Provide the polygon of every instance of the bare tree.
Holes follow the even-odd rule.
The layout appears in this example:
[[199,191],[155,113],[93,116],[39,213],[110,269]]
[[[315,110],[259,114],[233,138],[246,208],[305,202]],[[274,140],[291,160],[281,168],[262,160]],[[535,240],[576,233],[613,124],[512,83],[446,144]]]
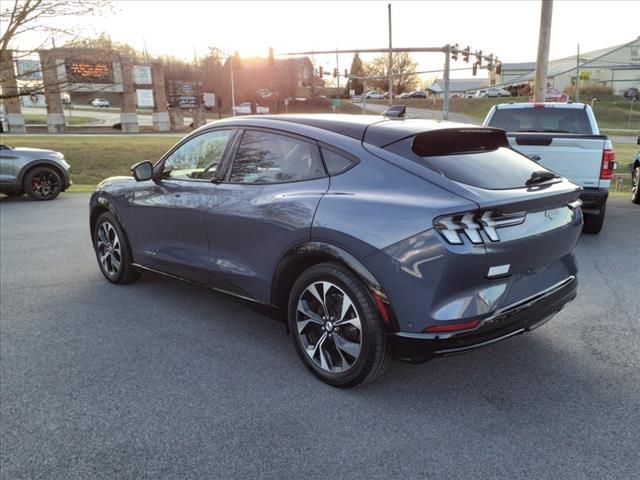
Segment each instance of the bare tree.
[[[415,89],[418,82],[418,78],[416,74],[417,63],[413,60],[408,52],[401,52],[393,55],[393,64],[392,68],[394,76],[392,83],[393,93],[398,94]],[[364,65],[364,70],[367,77],[385,77],[378,80],[370,80],[369,84],[383,90],[388,89],[388,81],[386,77],[388,70],[388,56],[384,55],[376,58]]]
[[[0,84],[4,85],[9,80],[17,78],[10,60],[30,58],[39,50],[52,43],[54,39],[62,40],[78,38],[78,29],[65,28],[59,21],[65,18],[82,16],[102,12],[111,5],[109,0],[15,0],[11,1],[5,0],[0,8],[0,24],[1,28],[0,43],[0,60],[3,64],[0,75]],[[13,98],[34,93],[36,87],[28,87],[19,91],[14,88],[3,89],[0,99]],[[27,35],[38,39],[36,44],[22,49],[20,44]],[[22,72],[27,75],[35,72]]]

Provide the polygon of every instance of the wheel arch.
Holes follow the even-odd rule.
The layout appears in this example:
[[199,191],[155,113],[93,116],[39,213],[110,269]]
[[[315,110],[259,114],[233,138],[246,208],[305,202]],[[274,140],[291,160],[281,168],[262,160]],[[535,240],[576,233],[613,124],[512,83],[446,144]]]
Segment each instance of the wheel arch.
[[364,264],[353,255],[342,248],[325,242],[311,241],[293,246],[282,256],[273,274],[271,290],[271,303],[279,309],[280,314],[286,316],[289,293],[296,279],[306,270],[316,264],[332,261],[340,264],[348,269],[365,284],[385,324],[385,328],[395,332],[398,328],[396,319],[387,296],[380,283]]
[[46,159],[39,159],[31,162],[25,165],[21,170],[19,174],[17,183],[19,184],[21,189],[26,190],[25,188],[24,181],[29,172],[36,168],[42,167],[46,167],[52,169],[58,174],[64,187],[65,177],[64,173],[60,167],[56,163]]

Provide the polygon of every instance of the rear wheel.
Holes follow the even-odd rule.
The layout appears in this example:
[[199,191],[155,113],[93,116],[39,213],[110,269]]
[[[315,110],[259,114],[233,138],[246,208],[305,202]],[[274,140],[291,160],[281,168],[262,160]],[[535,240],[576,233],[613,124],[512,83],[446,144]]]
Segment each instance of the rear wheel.
[[62,183],[59,174],[53,169],[46,167],[37,167],[27,173],[24,182],[24,190],[32,199],[39,200],[51,200],[56,198],[61,191]]
[[106,279],[115,284],[125,284],[130,283],[138,279],[140,275],[132,265],[132,256],[124,232],[113,214],[109,212],[104,212],[98,218],[94,227],[94,247],[99,266]]
[[333,386],[345,388],[372,381],[383,374],[389,362],[390,352],[378,311],[365,285],[347,269],[336,263],[324,263],[312,267],[305,271],[294,284],[289,302],[289,326],[297,353],[304,364],[317,378]]
[[601,207],[599,214],[585,214],[584,219],[583,232],[589,234],[597,234],[601,231],[604,222],[606,207],[606,202]]
[[640,164],[634,168],[632,175],[632,202],[640,205]]

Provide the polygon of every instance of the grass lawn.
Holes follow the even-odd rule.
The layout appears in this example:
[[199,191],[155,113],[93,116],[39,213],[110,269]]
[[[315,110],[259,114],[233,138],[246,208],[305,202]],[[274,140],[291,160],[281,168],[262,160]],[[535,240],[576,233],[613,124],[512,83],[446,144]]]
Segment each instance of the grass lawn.
[[[91,124],[99,122],[99,120],[95,118],[83,116],[71,116],[65,115],[65,118],[67,125],[84,125]],[[25,124],[29,125],[38,124],[47,125],[47,114],[25,114],[24,117]]]
[[[105,178],[116,175],[129,175],[131,165],[145,159],[156,161],[182,137],[180,135],[169,134],[156,136],[142,135],[106,135],[102,136],[88,135],[2,135],[2,142],[12,146],[49,149],[63,152],[67,161],[71,166],[73,186],[71,191],[92,191],[95,185]],[[629,166],[633,161],[640,146],[632,144],[622,144],[616,143],[614,147],[619,165],[617,173],[629,173]]]

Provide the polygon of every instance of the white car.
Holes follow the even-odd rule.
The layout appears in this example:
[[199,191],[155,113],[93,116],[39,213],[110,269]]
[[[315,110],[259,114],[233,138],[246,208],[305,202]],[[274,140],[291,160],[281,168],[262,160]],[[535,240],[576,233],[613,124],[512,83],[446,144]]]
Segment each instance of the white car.
[[101,98],[94,98],[90,103],[92,106],[97,107],[106,107],[104,108],[110,107],[110,103],[108,100]]
[[370,91],[365,94],[365,99],[382,99],[384,98],[383,94],[379,93],[376,91]]
[[491,88],[478,90],[475,95],[476,98],[491,97],[493,98],[498,97],[510,97],[512,93],[502,88],[493,87]]
[[[233,107],[233,110],[236,115],[248,115],[252,114],[252,106],[251,102],[245,102]],[[269,114],[269,107],[263,107],[256,104],[256,112],[254,113],[261,114]]]

